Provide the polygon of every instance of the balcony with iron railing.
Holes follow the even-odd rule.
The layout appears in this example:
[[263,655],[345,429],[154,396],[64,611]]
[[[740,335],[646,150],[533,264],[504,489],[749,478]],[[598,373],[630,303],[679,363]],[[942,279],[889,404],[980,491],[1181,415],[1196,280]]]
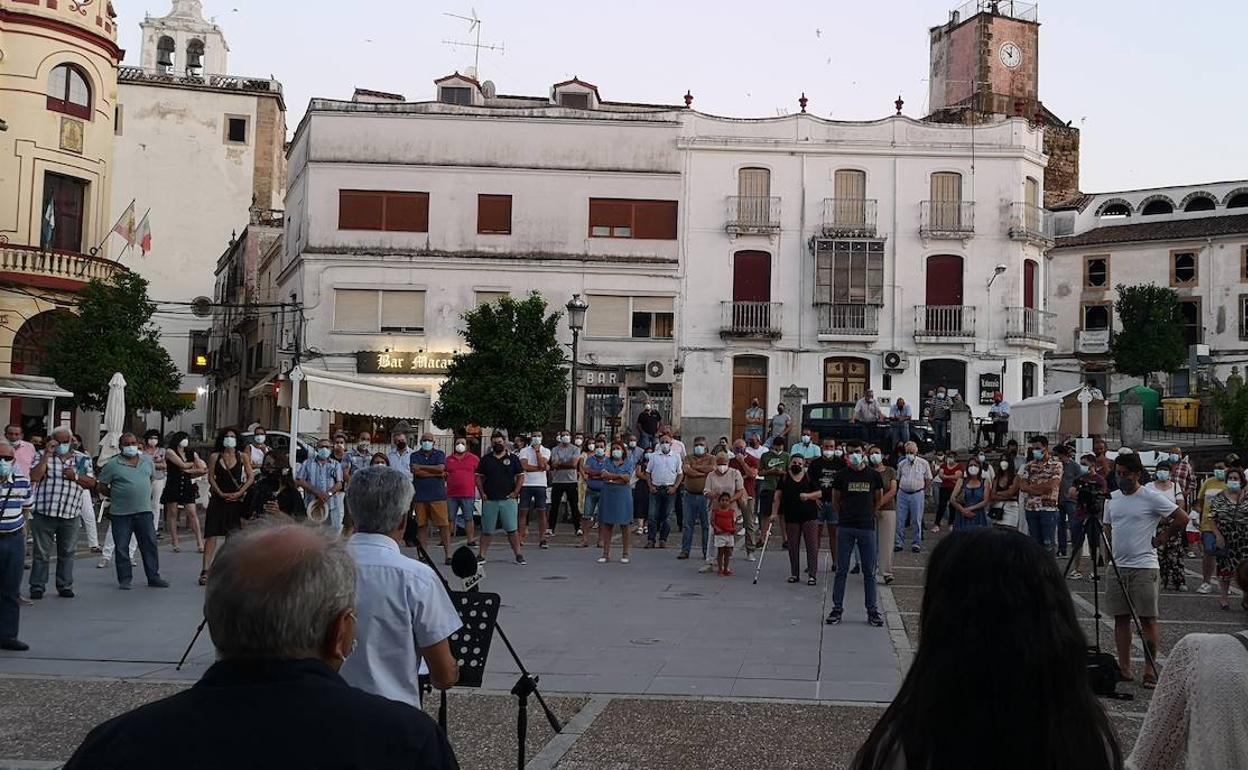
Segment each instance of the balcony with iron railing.
[[965,239],[974,234],[974,203],[967,201],[937,201],[927,200],[921,202],[920,236],[931,238],[948,238]]
[[976,308],[974,306],[954,305],[935,306],[931,305],[915,305],[915,339],[919,342],[949,342],[954,343],[973,342],[975,337]]
[[762,301],[723,301],[721,305],[721,337],[778,338],[781,334],[781,320],[782,303]]
[[1046,349],[1056,349],[1055,327],[1056,323],[1056,314],[1032,308],[1022,307],[1005,307],[1006,325],[1005,337],[1008,342],[1023,344]]
[[857,304],[815,304],[818,317],[818,334],[820,338],[835,339],[868,339],[878,337],[878,327],[879,307],[875,305]]
[[108,280],[115,274],[128,271],[126,267],[111,259],[73,252],[46,250],[35,247],[0,242],[0,281],[39,286],[46,288],[76,291],[92,279]]
[[727,214],[726,231],[735,234],[770,234],[780,231],[781,206],[779,197],[759,196],[728,196],[727,201]]
[[1051,213],[1034,204],[1019,202],[1014,202],[1012,206],[1010,222],[1008,234],[1011,239],[1033,243],[1042,246],[1050,246],[1054,244],[1055,232],[1053,220]]
[[825,236],[859,237],[872,237],[876,236],[877,203],[876,199],[854,198],[826,198],[823,202],[823,212],[822,229]]

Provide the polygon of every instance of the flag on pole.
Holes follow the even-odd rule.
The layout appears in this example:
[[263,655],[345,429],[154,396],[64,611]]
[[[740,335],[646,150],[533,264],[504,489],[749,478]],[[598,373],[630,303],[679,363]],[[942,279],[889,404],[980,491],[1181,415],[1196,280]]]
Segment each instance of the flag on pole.
[[55,229],[55,219],[53,198],[49,198],[45,211],[43,221],[41,244],[42,248],[48,248],[52,245]]
[[137,226],[136,237],[142,256],[146,256],[151,249],[152,236],[149,221],[150,209],[144,216]]
[[129,246],[134,247],[136,240],[136,236],[135,201],[132,200],[130,204],[122,214],[111,232],[118,234],[126,241]]

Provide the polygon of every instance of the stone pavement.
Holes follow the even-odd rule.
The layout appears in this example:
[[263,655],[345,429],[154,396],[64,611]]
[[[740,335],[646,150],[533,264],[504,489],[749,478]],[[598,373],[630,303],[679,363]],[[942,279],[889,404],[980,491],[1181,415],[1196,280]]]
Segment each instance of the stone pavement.
[[[923,566],[937,536],[927,535],[923,554],[897,553],[897,582],[881,596],[890,627],[878,630],[865,625],[860,579],[851,577],[844,624],[830,628],[820,622],[830,607],[831,577],[824,572],[817,587],[786,584],[787,558],[777,550],[768,553],[759,585],[751,585],[753,564],[738,559],[734,578],[697,574],[697,561],[676,561],[676,550],[634,550],[632,565],[595,563],[596,551],[557,545],[549,551],[528,550],[528,566],[509,564],[502,549],[488,565],[483,588],[503,594],[502,624],[566,727],[554,737],[534,703],[530,711],[529,752],[530,768],[624,768],[845,767],[895,690],[917,637]],[[78,599],[47,598],[23,611],[23,638],[33,645],[29,654],[0,653],[0,698],[11,717],[0,723],[0,767],[51,768],[69,755],[87,730],[106,718],[190,684],[212,660],[211,643],[201,637],[185,670],[172,670],[194,631],[199,615],[198,554],[170,554],[165,548],[161,560],[174,588],[116,591],[111,571],[95,570],[91,559],[78,560]],[[450,698],[451,738],[464,767],[515,767],[515,701],[507,693],[517,672],[496,638],[483,690],[455,691]],[[1182,634],[1194,631],[1232,631],[1246,626],[1242,611],[1221,612],[1213,595],[1164,593],[1162,657]],[[1137,700],[1107,703],[1125,750],[1130,749],[1148,703],[1148,691],[1126,684]],[[1079,613],[1091,633],[1090,582],[1071,582]],[[1101,643],[1110,645],[1112,620],[1106,619]],[[55,736],[38,726],[56,720]]]

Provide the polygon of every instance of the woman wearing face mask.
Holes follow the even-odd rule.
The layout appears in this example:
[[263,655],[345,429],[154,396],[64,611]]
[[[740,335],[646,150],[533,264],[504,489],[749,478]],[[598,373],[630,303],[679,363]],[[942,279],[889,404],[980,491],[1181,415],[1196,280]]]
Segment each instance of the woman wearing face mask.
[[[244,521],[253,521],[259,517],[282,515],[301,519],[306,517],[306,507],[301,493],[294,484],[287,456],[283,453],[274,451],[266,454],[254,492],[249,498],[248,510]],[[383,454],[381,464],[388,464]]]
[[986,527],[988,523],[986,511],[989,504],[988,487],[982,476],[982,466],[977,458],[968,461],[965,475],[959,482],[951,503],[957,514],[953,525],[956,530],[978,527]]
[[1018,530],[1020,517],[1019,490],[1020,483],[1017,478],[1015,466],[1008,454],[998,461],[994,478],[991,484],[990,503],[987,514],[995,526]]
[[1212,529],[1210,510],[1212,500],[1226,488],[1227,463],[1220,461],[1214,464],[1213,475],[1204,480],[1192,505],[1193,510],[1199,514],[1199,538],[1202,555],[1202,582],[1196,592],[1203,594],[1212,593],[1212,578],[1216,563],[1216,544]]
[[[1186,581],[1183,563],[1183,537],[1181,533],[1169,538],[1157,550],[1161,583],[1162,589],[1169,588],[1179,591],[1186,591]],[[1172,478],[1172,463],[1168,460],[1161,460],[1155,465],[1154,480],[1147,485],[1169,499],[1173,499],[1177,507],[1187,513],[1186,500],[1181,490]],[[1157,535],[1164,532],[1169,528],[1159,525]]]
[[241,527],[241,520],[247,509],[246,499],[247,491],[255,479],[249,455],[238,448],[239,431],[229,426],[219,431],[214,452],[210,455],[209,466],[212,470],[209,476],[210,496],[204,526],[205,546],[199,584],[205,586],[218,540]]
[[[596,533],[597,547],[601,547],[601,535],[598,525],[602,515],[602,494],[605,487],[604,474],[610,461],[608,447],[599,445],[595,442],[591,442],[587,445],[588,451],[581,464],[581,475],[585,490],[585,502],[582,520],[582,533],[580,543],[582,547],[587,546],[587,536],[583,533],[590,530]],[[631,508],[632,492],[630,488],[629,495]],[[626,450],[625,457],[629,456]]]
[[[893,583],[894,577],[892,572],[897,513],[896,508],[896,501],[898,486],[896,469],[885,464],[880,447],[870,447],[868,459],[871,468],[879,474],[883,487],[880,507],[876,513],[877,545],[877,568],[883,581],[887,585]],[[856,548],[854,552],[855,567],[860,571],[860,559]],[[858,573],[851,568],[852,575]]]
[[[1226,488],[1214,498],[1208,506],[1215,543],[1218,575],[1221,583],[1221,598],[1220,605],[1223,610],[1229,609],[1229,590],[1231,579],[1235,576],[1238,565],[1248,557],[1248,500],[1245,494],[1245,472],[1239,468],[1228,468],[1226,476]],[[1241,607],[1248,611],[1248,593],[1241,600]]]
[[807,560],[807,584],[813,586],[817,583],[819,539],[818,535],[817,505],[822,493],[817,482],[806,473],[804,460],[797,456],[791,456],[787,473],[778,479],[769,525],[773,526],[783,517],[790,564],[789,583],[797,583],[799,579],[801,541],[805,540]]
[[267,443],[267,435],[266,430],[262,427],[257,425],[253,429],[250,445],[246,449],[253,468],[261,468],[265,457],[272,451],[270,446]]
[[932,533],[939,533],[941,529],[940,524],[943,518],[947,518],[949,526],[953,525],[955,515],[949,504],[954,492],[964,473],[964,467],[959,463],[955,452],[950,451],[945,456],[937,471],[940,481],[939,493]]
[[603,553],[598,559],[599,564],[611,561],[611,549],[614,530],[619,527],[622,547],[621,564],[630,563],[630,523],[634,517],[632,509],[633,496],[629,488],[629,483],[635,472],[634,462],[627,456],[624,445],[617,441],[611,445],[609,457],[598,477],[602,482],[600,509],[601,523],[599,538]]
[[652,447],[641,452],[641,459],[635,462],[634,477],[632,483],[632,512],[636,525],[635,533],[640,537],[646,535],[648,528],[647,524],[650,498],[646,473],[647,466],[656,449]]
[[194,451],[189,449],[189,439],[186,433],[180,431],[173,434],[168,440],[165,455],[167,470],[166,484],[160,500],[164,507],[166,528],[170,535],[173,552],[180,552],[177,529],[177,514],[180,507],[185,508],[187,526],[195,537],[197,549],[201,554],[204,550],[204,542],[196,505],[198,494],[195,479],[206,474],[206,466],[203,461]]
[[157,513],[155,526],[158,533],[161,527],[161,517],[158,513],[162,511],[161,499],[167,480],[166,450],[160,446],[161,433],[157,430],[151,429],[144,433],[141,451],[149,457],[155,470],[152,483],[152,510]]

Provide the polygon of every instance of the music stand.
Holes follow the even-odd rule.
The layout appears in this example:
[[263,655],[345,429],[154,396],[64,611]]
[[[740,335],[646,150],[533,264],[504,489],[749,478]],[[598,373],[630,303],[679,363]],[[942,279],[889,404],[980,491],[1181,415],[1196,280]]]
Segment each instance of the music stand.
[[496,593],[457,591],[447,591],[464,625],[448,638],[451,650],[459,665],[459,679],[456,686],[481,688],[486,664],[501,603],[500,595]]

